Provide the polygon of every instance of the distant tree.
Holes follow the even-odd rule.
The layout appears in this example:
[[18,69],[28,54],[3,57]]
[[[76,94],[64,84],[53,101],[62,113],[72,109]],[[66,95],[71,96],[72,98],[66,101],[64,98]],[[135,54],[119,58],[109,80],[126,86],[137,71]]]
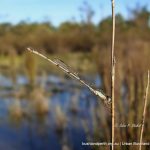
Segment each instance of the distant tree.
[[94,11],[91,6],[87,1],[84,1],[83,4],[79,9],[79,10],[81,13],[82,22],[86,24],[92,24],[92,20],[94,15]]

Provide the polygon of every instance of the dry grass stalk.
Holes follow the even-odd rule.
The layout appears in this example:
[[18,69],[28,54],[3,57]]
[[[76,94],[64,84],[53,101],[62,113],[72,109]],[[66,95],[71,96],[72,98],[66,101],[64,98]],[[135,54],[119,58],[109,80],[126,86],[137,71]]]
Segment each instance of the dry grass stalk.
[[150,81],[149,76],[149,70],[148,73],[148,79],[145,93],[144,98],[144,106],[142,118],[142,125],[140,133],[140,143],[139,150],[143,149],[142,148],[142,142],[144,129],[145,119],[146,114],[147,102],[148,95],[149,85],[149,81],[150,83],[149,79]]
[[114,100],[114,96],[115,80],[115,60],[114,51],[115,35],[115,10],[114,12],[115,5],[115,1],[113,0],[111,0],[112,4],[112,23],[113,21],[112,30],[112,38],[111,53],[111,90],[112,106],[112,150],[114,149],[114,136],[115,120],[115,110],[114,106],[115,108],[114,104],[115,104]]
[[111,111],[111,98],[105,94],[101,91],[97,90],[93,88],[83,80],[80,77],[76,72],[72,71],[72,69],[62,61],[58,59],[53,59],[55,60],[50,59],[42,54],[38,52],[31,48],[27,48],[27,50],[45,59],[62,70],[67,74],[75,79],[76,79],[84,85],[92,92],[102,100],[104,105],[108,108],[109,111]]

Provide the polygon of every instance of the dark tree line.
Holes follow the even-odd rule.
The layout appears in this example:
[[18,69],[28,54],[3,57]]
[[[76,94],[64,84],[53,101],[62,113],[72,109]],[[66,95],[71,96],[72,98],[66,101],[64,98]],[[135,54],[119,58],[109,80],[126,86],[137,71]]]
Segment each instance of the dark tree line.
[[[74,52],[78,51],[87,52],[92,51],[95,46],[102,48],[107,47],[110,42],[111,24],[111,19],[112,18],[108,17],[101,21],[98,25],[94,25],[91,21],[91,18],[94,12],[89,8],[88,9],[87,20],[80,23],[76,22],[66,22],[62,23],[59,27],[55,27],[50,23],[47,22],[43,23],[31,23],[21,22],[17,25],[13,25],[9,23],[0,24],[0,54],[7,54],[14,49],[18,54],[22,54],[27,46],[31,46],[40,49],[42,49],[49,53],[66,52],[72,51]],[[117,31],[116,32],[117,38],[116,43],[118,40],[117,47],[121,47],[122,43],[128,43],[130,38],[128,37],[132,37],[132,40],[135,40],[129,48],[130,48],[135,44],[139,43],[143,43],[150,41],[150,12],[144,7],[139,10],[132,10],[132,16],[129,20],[125,20],[120,14],[116,15],[116,27]]]

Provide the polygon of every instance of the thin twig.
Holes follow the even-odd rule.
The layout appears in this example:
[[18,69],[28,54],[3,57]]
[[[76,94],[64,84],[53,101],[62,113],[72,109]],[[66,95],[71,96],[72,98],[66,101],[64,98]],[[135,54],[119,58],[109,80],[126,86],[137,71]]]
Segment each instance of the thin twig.
[[114,135],[115,119],[115,110],[114,106],[115,108],[114,104],[115,104],[114,100],[114,96],[115,82],[115,60],[114,51],[115,35],[115,12],[114,7],[115,9],[115,4],[114,0],[111,0],[112,4],[112,23],[113,21],[112,30],[112,38],[111,53],[111,90],[112,106],[112,138],[111,136],[112,140],[112,150],[114,150]]
[[111,98],[105,94],[101,91],[97,90],[93,88],[83,80],[80,77],[76,72],[72,71],[72,69],[61,60],[57,59],[55,59],[53,60],[34,50],[33,48],[27,48],[27,50],[43,58],[48,61],[62,70],[67,74],[75,79],[76,79],[81,83],[84,85],[92,92],[102,100],[104,105],[107,106],[108,110],[111,111]]
[[150,83],[149,79],[150,81],[149,76],[149,69],[148,72],[148,77],[146,89],[144,97],[144,106],[142,118],[142,125],[140,135],[140,143],[139,150],[143,149],[142,148],[142,143],[143,135],[145,120],[146,115],[147,101],[148,95],[149,85],[149,81]]

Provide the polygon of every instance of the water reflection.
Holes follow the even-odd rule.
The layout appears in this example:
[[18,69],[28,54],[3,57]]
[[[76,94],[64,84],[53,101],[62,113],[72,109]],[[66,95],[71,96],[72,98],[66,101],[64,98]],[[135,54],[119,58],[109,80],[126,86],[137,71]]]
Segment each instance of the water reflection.
[[42,76],[37,77],[35,86],[30,87],[27,79],[22,75],[17,75],[16,83],[14,87],[11,81],[11,78],[1,75],[0,80],[0,134],[0,149],[11,150],[53,150],[74,150],[81,149],[91,150],[92,148],[87,146],[85,147],[82,146],[82,142],[91,141],[94,139],[94,130],[98,128],[99,121],[97,123],[96,108],[97,104],[96,97],[89,92],[86,88],[80,87],[80,85],[70,79],[63,79],[59,77],[55,76],[44,76],[45,80]]

